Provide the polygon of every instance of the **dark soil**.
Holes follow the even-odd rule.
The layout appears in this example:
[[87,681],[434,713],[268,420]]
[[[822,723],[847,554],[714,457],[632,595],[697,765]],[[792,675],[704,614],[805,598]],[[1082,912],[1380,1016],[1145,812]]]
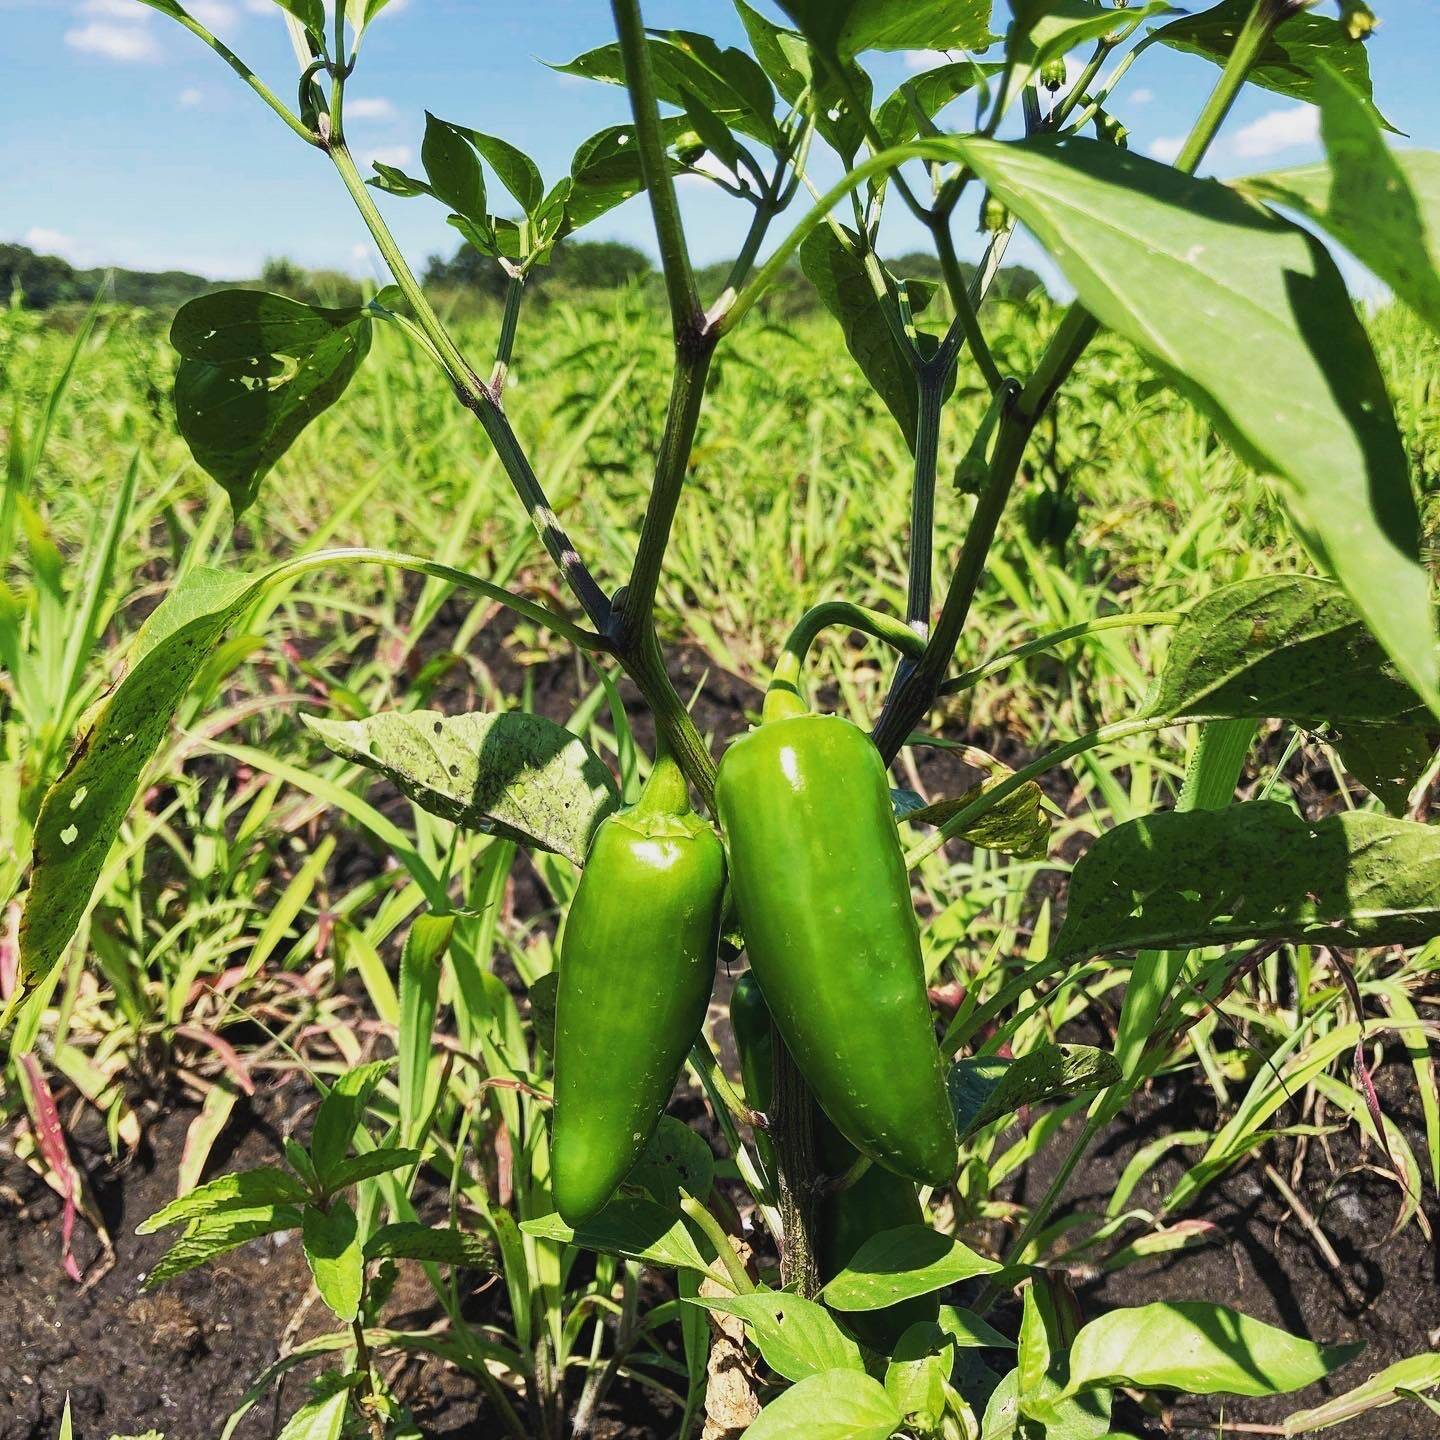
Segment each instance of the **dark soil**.
[[[7,1148],[0,1148],[0,1266],[7,1303],[0,1310],[0,1440],[54,1440],[68,1392],[78,1440],[160,1431],[170,1440],[213,1440],[254,1379],[294,1342],[329,1330],[297,1241],[260,1240],[149,1295],[141,1280],[169,1243],[165,1236],[137,1237],[133,1227],[171,1197],[192,1103],[174,1098],[149,1104],[142,1150],[116,1165],[92,1119],[71,1136],[116,1249],[109,1269],[84,1222],[76,1228],[76,1253],[92,1278],[78,1287],[62,1273],[59,1199]],[[1296,1188],[1340,1254],[1342,1281],[1261,1172],[1266,1159],[1289,1180],[1294,1142],[1278,1142],[1207,1190],[1191,1215],[1215,1224],[1214,1244],[1134,1264],[1112,1275],[1076,1274],[1077,1295],[1086,1314],[1154,1299],[1200,1298],[1221,1301],[1320,1341],[1365,1340],[1366,1353],[1300,1400],[1235,1401],[1223,1407],[1227,1419],[1272,1424],[1293,1409],[1348,1388],[1388,1362],[1440,1345],[1440,1260],[1414,1224],[1386,1240],[1398,1198],[1393,1184],[1361,1172],[1325,1188],[1362,1158],[1351,1130],[1311,1147]],[[1164,1081],[1139,1098],[1072,1178],[1070,1208],[1101,1213],[1130,1155],[1159,1134],[1212,1125],[1214,1103],[1202,1085]],[[434,1360],[397,1369],[391,1381],[428,1436],[488,1440],[499,1433],[473,1380]],[[304,1126],[314,1093],[302,1082],[286,1082],[238,1106],[206,1173],[274,1161],[282,1134]],[[760,699],[751,686],[717,668],[698,650],[675,651],[675,679],[703,733],[720,742],[742,729]],[[679,1420],[652,1391],[617,1388],[597,1434],[603,1440],[664,1440]],[[1414,1440],[1440,1435],[1440,1422],[1414,1405],[1373,1412],[1329,1433],[1351,1440]],[[292,1370],[241,1422],[235,1440],[270,1440],[321,1364]],[[1162,1416],[1117,1409],[1116,1425],[1148,1437],[1172,1433],[1170,1423],[1215,1436],[1220,1404],[1196,1401]],[[1378,1075],[1384,1105],[1424,1155],[1413,1071],[1392,1064]],[[557,663],[534,676],[536,708],[563,720],[590,677]],[[419,1328],[437,1319],[428,1288],[412,1267],[404,1267],[385,1320]],[[977,778],[952,752],[915,751],[919,781],[935,794],[955,794]],[[509,691],[521,689],[501,619],[485,630],[482,661]],[[1061,1133],[1019,1178],[1017,1198],[1037,1198],[1065,1151],[1069,1134]],[[380,863],[361,839],[347,835],[335,862],[343,886]],[[465,1307],[473,1321],[504,1320],[503,1286],[479,1286]],[[1159,1167],[1132,1198],[1135,1205],[1153,1203],[1184,1166],[1178,1155]],[[537,902],[535,887],[521,879],[515,899],[521,913]],[[635,706],[637,736],[647,747],[652,739],[643,706]],[[467,695],[440,693],[431,704],[463,709]],[[455,604],[437,629],[458,623],[467,608]],[[1427,1192],[1427,1214],[1440,1226],[1433,1195]]]

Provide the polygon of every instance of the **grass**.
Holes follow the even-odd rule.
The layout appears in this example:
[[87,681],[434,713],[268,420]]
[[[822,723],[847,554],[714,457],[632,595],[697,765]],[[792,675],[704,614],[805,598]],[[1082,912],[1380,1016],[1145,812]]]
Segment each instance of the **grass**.
[[[355,1061],[371,1019],[395,1026],[394,939],[421,904],[421,890],[383,859],[395,826],[434,874],[471,875],[463,946],[487,975],[502,957],[527,988],[552,968],[553,914],[574,886],[568,865],[539,856],[540,913],[495,915],[516,858],[496,841],[459,836],[317,748],[298,722],[301,710],[353,717],[386,707],[543,705],[590,734],[629,772],[633,744],[597,674],[542,633],[432,581],[358,568],[308,579],[260,603],[195,690],[110,861],[91,923],[60,969],[42,1032],[18,1038],[0,1104],[33,1120],[27,1159],[64,1192],[64,1152],[45,1147],[33,1068],[13,1061],[33,1041],[49,1081],[103,1113],[117,1152],[135,1143],[137,1087],[181,1085],[202,1100],[180,1186],[194,1183],[240,1092],[299,1053],[323,1076]],[[0,874],[0,907],[21,884],[28,822],[80,716],[112,674],[123,644],[180,568],[207,562],[258,570],[268,560],[336,543],[419,551],[563,604],[542,552],[479,430],[398,336],[385,331],[350,394],[296,443],[240,526],[175,434],[167,396],[173,361],[157,316],[103,309],[92,319],[0,313],[0,406],[12,453],[1,537],[0,811],[16,851]],[[717,366],[657,605],[668,640],[697,646],[707,666],[758,684],[794,617],[824,597],[903,611],[908,456],[897,429],[864,387],[826,318],[767,325],[757,315]],[[1020,496],[1060,480],[1082,499],[1078,529],[1062,552],[1029,541],[1017,513],[1006,522],[960,660],[976,666],[1038,635],[1119,611],[1173,612],[1220,583],[1306,564],[1268,491],[1124,345],[1100,340],[1032,450]],[[1057,812],[1047,861],[951,847],[917,872],[932,985],[964,989],[973,1008],[1009,996],[994,1026],[956,1031],[978,1052],[1109,1026],[1127,975],[1123,964],[1090,964],[1056,985],[1028,991],[1023,969],[1044,954],[1064,873],[1090,835],[1175,802],[1188,740],[1178,730],[1091,752],[1049,792]],[[653,310],[635,293],[619,293],[538,310],[524,327],[505,401],[561,516],[609,589],[626,574],[663,414],[670,357]],[[1359,1032],[1336,977],[1304,949],[1264,965],[1224,996],[1211,955],[1192,956],[1192,989],[1166,1018],[1178,1036],[1154,1061],[1159,1072],[1194,1072],[1229,1120],[1146,1215],[1152,1226],[1173,1221],[1229,1166],[1246,1162],[1279,1126],[1300,1146],[1311,1132],[1274,1118],[1290,1091],[1309,1085],[1299,1105],[1373,1125],[1344,1078]],[[935,734],[1010,762],[1135,710],[1164,651],[1165,625],[1108,629],[1012,666],[937,711]],[[1421,1190],[1440,1183],[1440,1124],[1430,1052],[1438,946],[1413,954],[1367,956],[1358,967],[1366,1036],[1411,1064],[1424,1102],[1425,1152],[1389,1136],[1409,1184],[1401,1218],[1424,1225]],[[1372,323],[1423,490],[1440,480],[1440,344],[1398,309],[1384,309]],[[1264,737],[1243,784],[1320,810],[1369,801],[1339,779],[1323,742],[1276,732]],[[1017,1142],[1001,1125],[979,1135],[951,1224],[1011,1218],[997,1191],[1084,1101],[1056,1108]],[[488,1135],[525,1133],[519,1098],[462,1066],[445,1074],[459,1105],[442,1133],[455,1199],[490,1213],[459,1164],[478,1104]],[[871,716],[889,678],[875,647],[832,634],[817,652],[816,676],[836,707]],[[488,1074],[536,1078],[523,1020],[514,1005],[488,1030],[456,999],[461,1048],[482,1047]],[[1032,1255],[1124,1264],[1137,1232],[1111,1216],[1031,1237]],[[1002,369],[1032,360],[1057,317],[1045,303],[1003,303],[996,347]],[[945,421],[941,476],[957,462],[983,405],[964,374]],[[942,574],[964,534],[970,499],[943,485],[935,554]],[[917,746],[901,762],[907,784],[957,783],[954,756]],[[486,354],[499,317],[482,315],[459,326],[462,343]],[[514,1202],[520,1218],[544,1205],[540,1163]],[[684,1390],[659,1351],[647,1379]]]

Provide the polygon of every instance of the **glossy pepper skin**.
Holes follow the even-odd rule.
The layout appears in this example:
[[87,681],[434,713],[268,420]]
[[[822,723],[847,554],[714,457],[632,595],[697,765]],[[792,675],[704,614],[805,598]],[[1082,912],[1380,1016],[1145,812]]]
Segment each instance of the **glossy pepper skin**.
[[561,948],[556,1009],[555,1080],[551,1166],[555,1206],[568,1225],[584,1224],[608,1202],[652,1136],[704,1019],[714,976],[725,875],[723,846],[711,827],[689,809],[683,778],[668,759],[661,758],[637,806],[606,818],[596,833],[567,920]]
[[798,714],[770,720],[732,744],[721,763],[716,789],[717,812],[729,847],[731,883],[752,966],[788,1050],[828,1118],[863,1155],[917,1182],[944,1186],[958,1163],[956,1138],[926,992],[918,931],[883,762],[865,733],[841,717]]
[[[881,1231],[924,1222],[924,1213],[914,1184],[874,1164],[851,1186],[824,1198],[815,1221],[821,1279],[826,1282],[844,1269],[864,1241]],[[772,1093],[773,1046],[768,1008],[753,972],[746,971],[736,982],[729,1008],[747,1103],[755,1110],[767,1111]],[[927,1295],[906,1300],[878,1311],[847,1313],[843,1321],[864,1344],[889,1353],[909,1325],[938,1318],[939,1295]],[[815,1138],[818,1163],[830,1177],[848,1172],[857,1159],[857,1152],[821,1113]],[[756,1149],[772,1175],[773,1146],[762,1130],[756,1134]]]

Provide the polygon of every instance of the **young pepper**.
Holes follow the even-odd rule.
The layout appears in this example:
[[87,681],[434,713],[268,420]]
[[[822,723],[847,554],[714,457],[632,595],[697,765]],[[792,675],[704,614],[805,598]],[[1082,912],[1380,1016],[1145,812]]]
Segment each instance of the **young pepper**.
[[[924,1223],[924,1213],[913,1183],[873,1164],[852,1184],[825,1197],[818,1208],[815,1228],[821,1279],[827,1281],[843,1270],[866,1240],[885,1230]],[[773,1091],[773,1046],[769,1011],[753,971],[747,971],[736,981],[729,1009],[746,1101],[752,1109],[767,1113]],[[938,1295],[915,1297],[877,1311],[848,1313],[842,1320],[864,1344],[888,1354],[909,1325],[938,1318]],[[846,1174],[858,1160],[857,1152],[822,1114],[817,1115],[815,1146],[817,1163],[830,1178]],[[773,1146],[763,1129],[755,1134],[756,1148],[769,1173],[773,1174]]]
[[555,1089],[551,1166],[555,1206],[567,1224],[581,1225],[604,1206],[646,1147],[667,1104],[682,1065],[702,1026],[714,978],[725,875],[724,851],[713,829],[690,809],[684,778],[671,758],[661,754],[636,806],[608,817],[596,832],[567,920],[561,948],[556,1006]]
[[762,725],[732,744],[722,760],[716,787],[717,812],[729,847],[731,885],[752,966],[782,1038],[818,1102],[841,1133],[866,1157],[921,1184],[945,1185],[958,1162],[956,1137],[928,1002],[918,932],[883,762],[865,733],[842,717],[811,715],[793,693],[772,685]]

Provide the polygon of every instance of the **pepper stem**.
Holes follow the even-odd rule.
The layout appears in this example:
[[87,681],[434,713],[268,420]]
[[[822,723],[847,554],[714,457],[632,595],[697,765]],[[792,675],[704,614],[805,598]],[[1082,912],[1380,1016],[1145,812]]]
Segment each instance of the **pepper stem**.
[[637,815],[678,816],[687,814],[691,809],[687,781],[678,763],[662,739],[658,739],[656,754],[651,770],[633,810]]

